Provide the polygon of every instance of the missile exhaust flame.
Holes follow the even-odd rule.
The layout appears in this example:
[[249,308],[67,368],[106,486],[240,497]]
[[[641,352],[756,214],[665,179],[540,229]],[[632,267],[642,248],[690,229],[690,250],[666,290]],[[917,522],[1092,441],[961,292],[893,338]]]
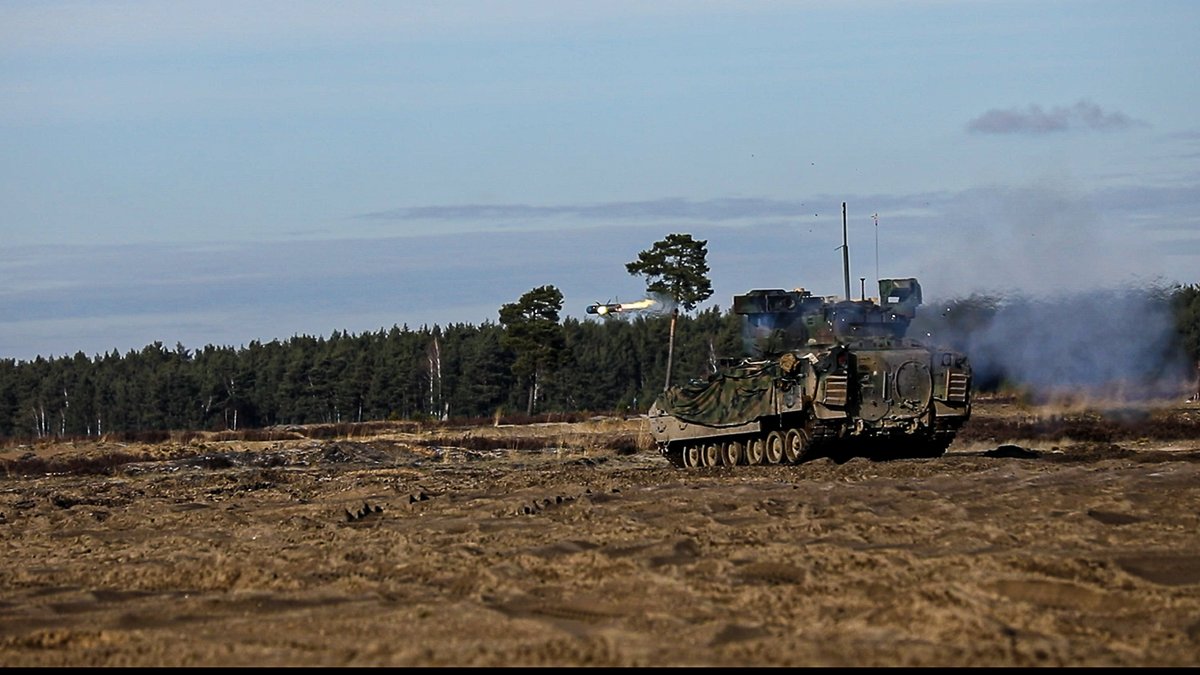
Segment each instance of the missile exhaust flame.
[[589,314],[605,315],[630,311],[636,311],[650,309],[659,304],[656,300],[649,298],[637,301],[626,303],[598,303],[588,306],[585,311]]

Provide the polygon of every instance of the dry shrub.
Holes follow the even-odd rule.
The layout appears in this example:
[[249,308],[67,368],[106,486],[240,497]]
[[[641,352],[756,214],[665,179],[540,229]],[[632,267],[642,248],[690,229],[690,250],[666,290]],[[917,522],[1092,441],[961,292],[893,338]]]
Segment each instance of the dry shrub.
[[470,431],[438,434],[416,442],[425,447],[454,447],[477,451],[507,450],[524,451],[538,451],[556,449],[586,451],[608,449],[620,454],[633,454],[646,448],[641,446],[637,432],[621,431],[582,431],[578,428],[569,429],[528,426],[516,428],[512,434],[500,435],[476,434]]
[[316,424],[288,426],[286,430],[298,433],[301,437],[313,439],[326,439],[368,437],[391,432],[412,432],[420,428],[420,423],[413,421],[373,421],[369,422]]

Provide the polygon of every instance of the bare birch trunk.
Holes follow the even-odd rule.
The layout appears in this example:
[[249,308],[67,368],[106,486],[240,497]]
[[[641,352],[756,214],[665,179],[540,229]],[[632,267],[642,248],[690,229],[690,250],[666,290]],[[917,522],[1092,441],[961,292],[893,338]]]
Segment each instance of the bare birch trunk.
[[527,405],[527,415],[532,415],[537,396],[538,386],[538,372],[536,371],[532,374],[532,378]]
[[673,363],[673,350],[675,335],[677,316],[678,318],[678,309],[674,309],[672,313],[669,333],[668,356],[665,381],[664,384],[664,392],[670,387],[672,367]]
[[438,340],[435,335],[432,345],[427,352],[428,369],[430,376],[429,406],[428,410],[430,415],[436,418],[440,416],[441,382],[441,370],[440,347]]

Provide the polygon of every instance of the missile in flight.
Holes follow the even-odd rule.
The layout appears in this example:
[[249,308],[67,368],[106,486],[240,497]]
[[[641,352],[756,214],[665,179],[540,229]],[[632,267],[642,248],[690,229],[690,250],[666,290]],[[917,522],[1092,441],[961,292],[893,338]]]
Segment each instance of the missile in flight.
[[636,302],[628,303],[597,303],[590,305],[585,308],[586,313],[600,315],[647,309],[655,305],[655,301],[651,299],[645,299]]

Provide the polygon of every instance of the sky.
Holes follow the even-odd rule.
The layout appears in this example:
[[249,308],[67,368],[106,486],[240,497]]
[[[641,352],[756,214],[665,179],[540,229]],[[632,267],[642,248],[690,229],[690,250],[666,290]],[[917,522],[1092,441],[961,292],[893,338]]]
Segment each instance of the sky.
[[0,360],[125,353],[156,342],[190,349],[435,325],[498,323],[499,307],[542,285],[564,292],[563,316],[595,321],[584,310],[592,302],[632,302],[645,297],[645,281],[624,266],[671,232],[706,240],[714,295],[699,308],[729,308],[733,295],[757,288],[806,288],[821,296],[843,294],[842,237],[847,235],[853,295],[872,294],[876,278],[917,277],[927,302],[976,294],[1050,296],[1083,290],[1200,283],[1200,2],[968,0],[624,1],[613,0],[77,2],[6,0],[0,11]]

